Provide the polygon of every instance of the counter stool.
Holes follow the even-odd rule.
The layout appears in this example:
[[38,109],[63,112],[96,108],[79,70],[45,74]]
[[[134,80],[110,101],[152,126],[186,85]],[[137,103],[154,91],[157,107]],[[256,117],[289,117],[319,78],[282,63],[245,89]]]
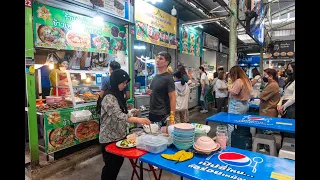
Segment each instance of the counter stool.
[[258,146],[258,144],[268,145],[270,150],[270,155],[275,156],[277,156],[276,141],[275,137],[272,135],[260,134],[256,134],[256,135],[253,141],[253,146],[252,150],[253,152],[257,152]]
[[284,137],[282,145],[282,147],[286,146],[291,147],[295,147],[295,139],[293,138]]
[[295,160],[295,147],[285,146],[284,146],[280,149],[279,154],[278,158],[279,157],[280,158],[284,158],[288,159]]

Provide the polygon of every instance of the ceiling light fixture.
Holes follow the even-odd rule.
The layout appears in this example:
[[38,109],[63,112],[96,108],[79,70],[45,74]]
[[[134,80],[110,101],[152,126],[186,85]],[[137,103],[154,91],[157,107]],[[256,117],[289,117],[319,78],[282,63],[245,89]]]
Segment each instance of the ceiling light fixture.
[[172,11],[171,9],[171,14],[172,16],[176,16],[177,15],[177,11],[173,5]]
[[101,26],[102,25],[104,25],[104,20],[102,16],[98,15],[94,16],[93,20],[93,24]]

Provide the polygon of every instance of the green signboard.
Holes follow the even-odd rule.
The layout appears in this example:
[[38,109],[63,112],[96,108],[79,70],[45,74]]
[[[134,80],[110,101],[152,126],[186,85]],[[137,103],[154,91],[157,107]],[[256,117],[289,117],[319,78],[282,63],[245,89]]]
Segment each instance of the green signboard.
[[202,32],[197,30],[193,27],[181,26],[180,29],[180,53],[185,54],[201,57],[202,57]]
[[[100,115],[96,111],[96,105],[87,106],[75,109],[73,108],[62,109],[51,111],[46,112],[44,115],[45,130],[46,150],[47,153],[51,153],[56,152],[69,147],[91,140],[98,138],[99,134],[99,121]],[[90,120],[78,123],[74,123],[70,120],[71,118],[71,112],[75,111],[77,110],[89,110],[92,114]]]
[[38,47],[83,51],[104,53],[111,54],[115,54],[119,51],[125,51],[126,47],[126,28],[118,25],[106,22],[98,18],[93,18],[73,13],[37,3],[33,3],[33,9],[35,46]]

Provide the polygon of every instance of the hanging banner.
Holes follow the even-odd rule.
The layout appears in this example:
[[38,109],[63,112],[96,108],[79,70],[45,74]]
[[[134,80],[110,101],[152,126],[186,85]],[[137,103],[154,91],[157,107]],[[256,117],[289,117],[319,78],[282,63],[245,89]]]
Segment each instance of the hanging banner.
[[261,0],[252,0],[253,5],[251,7],[253,12],[254,11],[255,11],[257,15],[257,18],[252,18],[250,22],[250,32],[255,39],[259,41],[260,45],[263,45],[264,43],[264,27],[265,19],[264,21],[265,15],[265,11],[263,3]]
[[61,109],[52,111],[48,111],[44,113],[45,135],[46,145],[46,152],[51,153],[59,151],[78,144],[91,140],[95,139],[99,137],[99,121],[100,115],[96,111],[96,105],[93,105],[79,108],[76,110],[89,110],[92,114],[89,121],[86,121],[78,123],[74,123],[70,120],[71,112],[75,111],[74,108]]
[[141,0],[135,0],[135,17],[136,35],[136,39],[142,41],[149,43],[158,45],[174,49],[178,48],[177,47],[176,37],[177,29],[177,19],[173,16]]
[[72,50],[113,54],[117,54],[118,51],[125,51],[126,45],[126,29],[125,27],[106,22],[99,22],[89,17],[80,15],[48,6],[36,3],[33,3],[33,9],[35,46],[39,47]]
[[73,0],[87,5],[88,5],[92,7],[94,4],[94,6],[98,6],[100,10],[103,10],[109,13],[119,17],[123,18],[127,20],[129,19],[129,13],[128,8],[129,10],[129,4],[128,0]]
[[195,56],[202,57],[202,31],[200,31],[196,29],[193,27],[181,26],[180,29],[180,53]]
[[29,57],[33,59],[34,57],[33,37],[32,33],[32,16],[31,1],[27,1],[27,0],[25,2],[25,57]]

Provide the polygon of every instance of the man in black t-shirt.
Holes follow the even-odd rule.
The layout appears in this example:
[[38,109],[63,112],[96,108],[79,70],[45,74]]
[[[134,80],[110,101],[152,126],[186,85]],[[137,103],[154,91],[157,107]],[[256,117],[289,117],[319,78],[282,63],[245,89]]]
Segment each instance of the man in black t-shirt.
[[158,71],[157,75],[154,77],[150,85],[150,89],[147,90],[148,94],[150,94],[150,102],[149,117],[150,121],[155,122],[159,122],[165,120],[168,115],[174,115],[176,107],[175,86],[173,78],[171,74],[167,72],[167,68],[171,62],[171,55],[167,52],[163,51],[158,54],[158,58],[156,62],[156,66]]

